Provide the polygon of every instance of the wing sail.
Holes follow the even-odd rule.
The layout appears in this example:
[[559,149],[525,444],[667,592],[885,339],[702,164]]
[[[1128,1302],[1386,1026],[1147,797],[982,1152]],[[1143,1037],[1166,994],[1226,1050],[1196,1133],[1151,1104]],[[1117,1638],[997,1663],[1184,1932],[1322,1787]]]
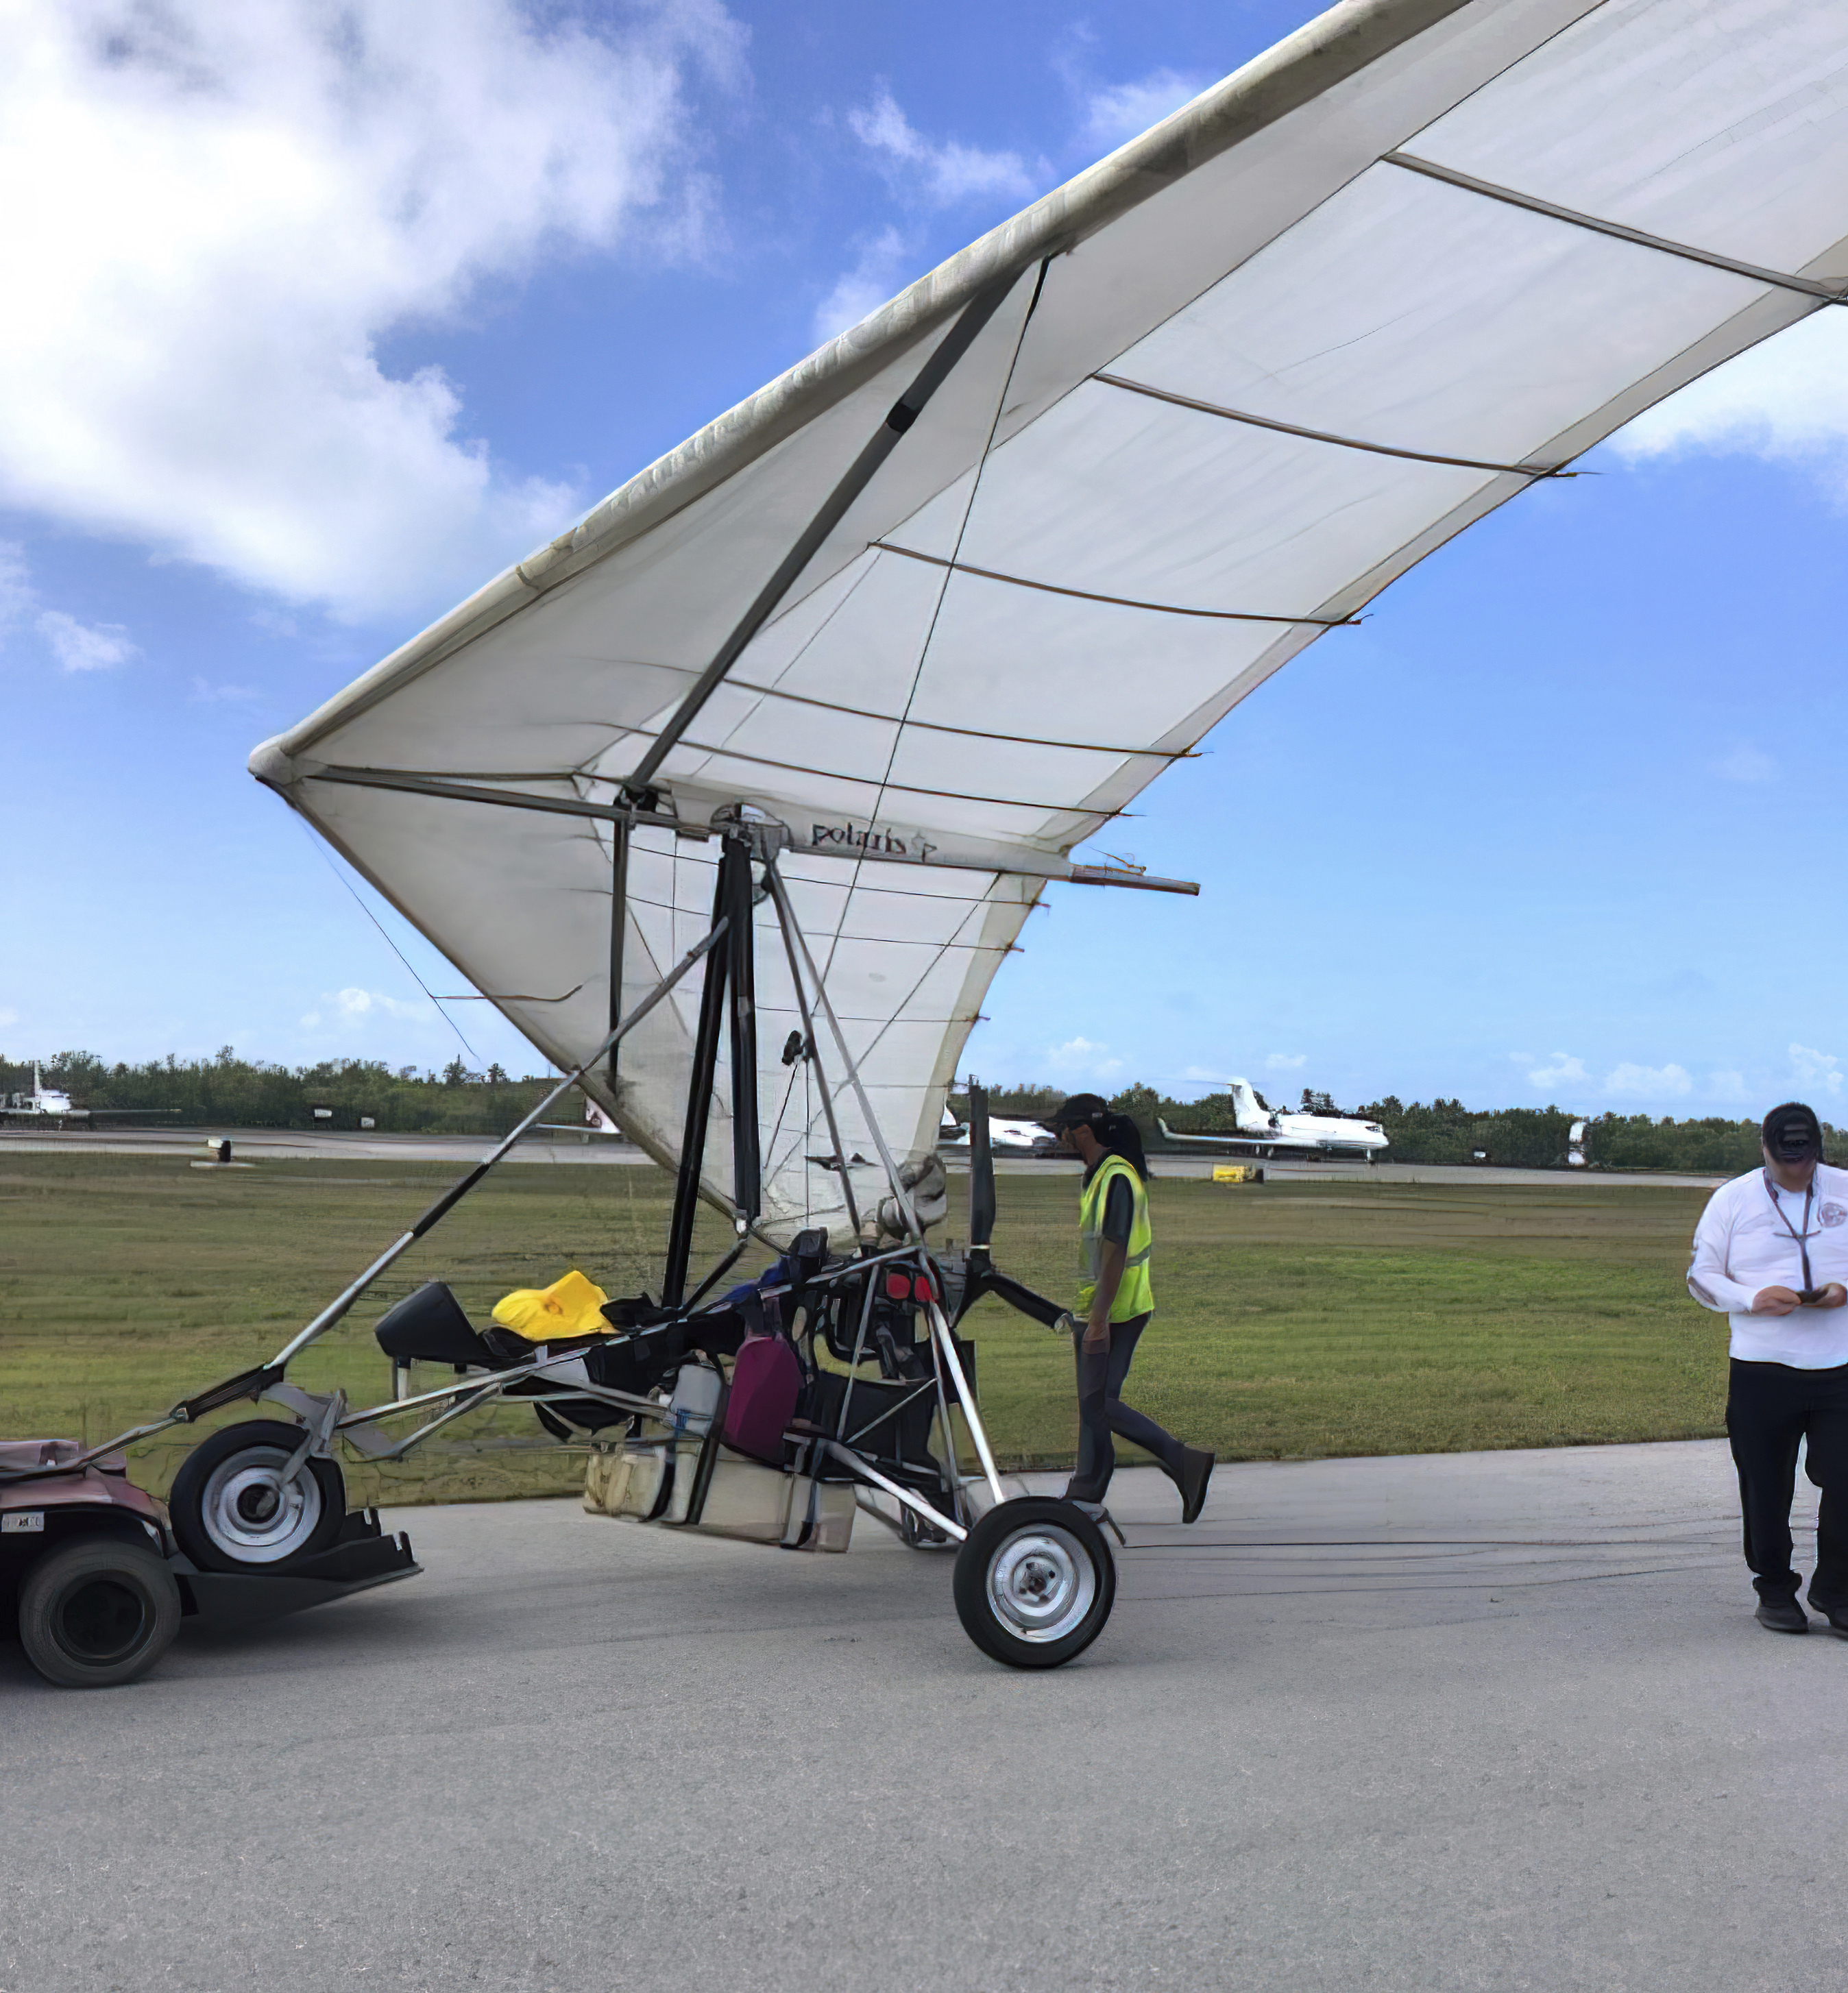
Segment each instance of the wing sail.
[[[747,807],[788,827],[784,875],[881,1123],[895,1151],[926,1153],[981,997],[1048,880],[1078,876],[1069,856],[1254,689],[1437,547],[1704,371],[1835,301],[1848,285],[1848,13],[1788,0],[1371,0],[1340,6],[970,248],[666,457],[252,759],[537,1046],[573,1064],[607,1030],[613,958],[635,993],[704,932],[713,898],[714,813]],[[758,1104],[771,1229],[842,1220],[844,1205],[805,1062],[779,1056],[799,1017],[779,935],[760,907]],[[604,1102],[663,1161],[679,1138],[696,989],[662,1007]],[[876,1201],[875,1149],[856,1098],[841,1095],[842,1140]],[[612,951],[613,815],[636,804],[620,932]],[[806,556],[747,641],[727,648],[793,555]],[[707,1178],[717,1192],[729,1134],[714,1120]],[[909,415],[902,399],[934,367],[934,391]]]

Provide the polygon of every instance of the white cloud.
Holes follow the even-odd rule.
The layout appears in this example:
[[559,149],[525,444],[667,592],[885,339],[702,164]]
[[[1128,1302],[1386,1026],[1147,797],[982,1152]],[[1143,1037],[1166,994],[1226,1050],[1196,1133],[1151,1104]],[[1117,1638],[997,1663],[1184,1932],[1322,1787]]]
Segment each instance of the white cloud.
[[1059,1045],[1048,1048],[1044,1056],[1054,1068],[1078,1072],[1095,1079],[1107,1079],[1121,1072],[1124,1062],[1120,1058],[1107,1056],[1108,1045],[1076,1036]]
[[1653,1068],[1628,1062],[1618,1065],[1605,1077],[1604,1090],[1611,1096],[1653,1099],[1683,1096],[1692,1091],[1692,1082],[1686,1070],[1674,1063]]
[[9,1027],[20,1022],[21,1014],[17,1010],[10,1008],[0,1009],[0,1028]]
[[1706,1090],[1711,1097],[1719,1101],[1740,1101],[1750,1097],[1742,1073],[1732,1070],[1720,1070],[1709,1074]]
[[928,140],[912,127],[888,90],[882,87],[870,107],[850,111],[846,122],[863,143],[882,157],[882,162],[913,196],[934,207],[951,206],[975,196],[1027,200],[1038,190],[1035,176],[1017,152],[990,152],[952,140],[939,144]]
[[912,251],[898,230],[889,225],[863,248],[854,268],[843,274],[814,313],[812,333],[818,344],[830,340],[868,316],[898,289],[903,267]]
[[660,253],[696,252],[707,222],[684,88],[692,70],[734,77],[744,34],[716,0],[683,0],[641,13],[627,31],[597,33],[547,9],[535,18],[508,0],[245,0],[234,8],[195,0],[132,8],[120,0],[19,0],[0,25],[0,201],[11,279],[0,297],[0,501],[214,567],[248,584],[354,614],[426,603],[558,529],[579,498],[563,484],[508,475],[464,430],[457,388],[436,368],[393,376],[379,364],[376,340],[403,323],[454,313],[483,278],[518,279],[547,253],[645,237]]
[[335,1004],[344,1017],[354,1018],[375,1013],[395,1018],[426,1018],[429,1014],[429,1007],[425,1003],[401,1000],[358,987],[350,986],[341,990],[330,1000]]
[[[65,611],[46,609],[37,614],[33,626],[62,668],[68,673],[110,668],[125,663],[141,655],[123,626],[112,624],[84,625]],[[3,641],[7,628],[39,607],[39,597],[32,582],[24,549],[16,542],[0,542],[0,641]]]
[[1555,1051],[1549,1063],[1537,1067],[1528,1073],[1529,1083],[1538,1088],[1589,1085],[1590,1077],[1581,1058],[1562,1051]]
[[63,610],[46,610],[37,617],[35,627],[66,672],[77,672],[110,668],[123,665],[140,654],[121,624],[84,625]]
[[1632,422],[1613,440],[1620,453],[1634,460],[1699,451],[1744,453],[1812,466],[1839,497],[1848,497],[1848,326],[1841,312],[1823,312],[1810,316],[1690,385]]
[[1844,1082],[1839,1058],[1833,1055],[1792,1042],[1788,1049],[1795,1081],[1804,1086],[1823,1085],[1832,1093],[1839,1093]]
[[1297,1070],[1306,1064],[1308,1055],[1272,1052],[1266,1055],[1263,1061],[1265,1070],[1276,1072]]
[[348,986],[335,993],[324,993],[320,1001],[323,1007],[305,1014],[299,1020],[303,1026],[313,1030],[329,1022],[344,1027],[370,1017],[425,1022],[432,1021],[435,1014],[427,1003],[402,1000],[357,986]]
[[1714,772],[1725,780],[1743,784],[1762,784],[1773,780],[1778,771],[1778,764],[1771,756],[1750,744],[1742,743],[1712,764]]
[[1184,73],[1165,67],[1137,80],[1100,88],[1091,93],[1086,101],[1082,135],[1085,141],[1103,149],[1112,149],[1137,135],[1195,97],[1213,79],[1205,74]]

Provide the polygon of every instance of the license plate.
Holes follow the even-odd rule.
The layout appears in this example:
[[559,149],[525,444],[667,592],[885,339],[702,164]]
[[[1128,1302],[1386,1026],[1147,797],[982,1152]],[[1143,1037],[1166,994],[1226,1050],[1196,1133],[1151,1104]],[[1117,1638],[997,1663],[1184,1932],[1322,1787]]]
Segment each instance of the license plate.
[[0,1533],[42,1533],[44,1527],[44,1512],[16,1511],[0,1514]]

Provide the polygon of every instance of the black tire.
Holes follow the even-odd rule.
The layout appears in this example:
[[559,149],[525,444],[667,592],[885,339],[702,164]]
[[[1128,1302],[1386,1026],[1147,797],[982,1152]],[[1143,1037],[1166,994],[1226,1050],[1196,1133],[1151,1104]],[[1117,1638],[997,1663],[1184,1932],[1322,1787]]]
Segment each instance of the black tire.
[[1001,1503],[980,1519],[957,1554],[953,1586],[959,1619],[980,1650],[998,1661],[1022,1669],[1047,1669],[1063,1665],[1087,1648],[1103,1629],[1114,1603],[1114,1561],[1098,1525],[1073,1503],[1054,1498],[1032,1497]]
[[18,1618],[20,1638],[29,1660],[41,1675],[56,1686],[80,1688],[119,1686],[137,1678],[152,1667],[169,1647],[180,1626],[181,1602],[176,1581],[164,1561],[145,1545],[104,1536],[80,1539],[46,1553],[30,1567],[20,1588]]
[[168,1499],[171,1526],[181,1548],[200,1569],[230,1573],[275,1573],[288,1570],[330,1547],[342,1527],[345,1511],[344,1478],[333,1460],[310,1457],[274,1506],[265,1511],[265,1496],[275,1501],[273,1482],[265,1480],[286,1464],[304,1437],[303,1427],[280,1421],[255,1420],[223,1428],[200,1441],[181,1465]]

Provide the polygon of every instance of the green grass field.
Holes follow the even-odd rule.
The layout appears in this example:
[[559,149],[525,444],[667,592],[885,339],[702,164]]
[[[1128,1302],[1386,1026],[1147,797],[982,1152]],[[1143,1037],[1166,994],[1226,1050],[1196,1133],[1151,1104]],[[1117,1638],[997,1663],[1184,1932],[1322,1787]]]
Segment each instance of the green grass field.
[[[1707,1437],[1721,1431],[1727,1324],[1689,1301],[1682,1281],[1689,1238],[1706,1193],[1677,1188],[1594,1188],[1551,1180],[1509,1188],[1294,1183],[1237,1188],[1159,1179],[1152,1186],[1158,1313],[1132,1373],[1130,1400],[1191,1441],[1245,1460]],[[447,1164],[267,1161],[251,1171],[207,1172],[170,1157],[21,1155],[0,1163],[0,1436],[105,1437],[267,1356],[399,1232],[454,1174]],[[359,1403],[388,1395],[388,1369],[369,1333],[383,1307],[427,1278],[445,1278],[477,1320],[510,1287],[543,1284],[575,1264],[614,1294],[653,1284],[669,1203],[669,1180],[651,1168],[510,1166],[491,1177],[291,1373],[310,1389],[341,1384]],[[1064,1464],[1076,1435],[1069,1345],[990,1301],[973,1314],[983,1404],[998,1453],[1014,1464]],[[354,1466],[354,1499],[412,1501],[563,1492],[578,1481],[576,1457],[532,1446],[531,1413],[510,1409],[468,1425],[488,1445],[438,1444],[394,1467]],[[1076,1184],[1069,1177],[1003,1176],[997,1262],[1029,1284],[1063,1299],[1075,1278]],[[135,1478],[163,1489],[196,1431],[139,1448]],[[724,1234],[714,1220],[698,1243],[717,1252]]]

